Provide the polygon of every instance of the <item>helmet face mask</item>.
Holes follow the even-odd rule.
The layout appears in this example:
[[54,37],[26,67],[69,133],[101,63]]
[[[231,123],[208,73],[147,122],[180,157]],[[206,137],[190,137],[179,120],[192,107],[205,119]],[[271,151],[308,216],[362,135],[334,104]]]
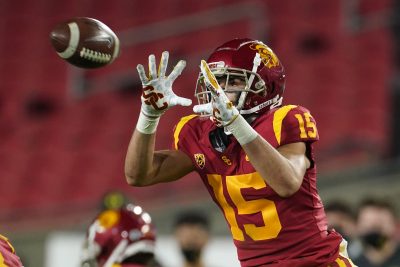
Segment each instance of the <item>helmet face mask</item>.
[[[284,89],[285,78],[284,69],[278,58],[269,47],[259,41],[248,39],[235,39],[225,43],[213,52],[207,61],[210,69],[219,81],[226,85],[222,87],[226,93],[233,92],[240,92],[239,96],[235,104],[240,113],[244,115],[263,112],[282,105],[282,97]],[[195,93],[199,104],[205,104],[211,102],[211,93],[204,81],[202,74],[200,72],[197,82]],[[230,86],[235,84],[234,79],[239,79],[243,81],[244,86]]]
[[[243,69],[227,67],[218,67],[211,69],[219,83],[225,85],[220,87],[222,87],[226,93],[239,93],[238,98],[235,104],[238,109],[241,110],[245,103],[245,99],[248,93],[259,94],[263,94],[266,90],[264,81],[261,78],[257,73]],[[197,83],[195,95],[197,97],[199,104],[204,104],[210,102],[211,98],[211,92],[208,88],[201,73],[200,74]],[[253,75],[255,78],[252,83],[249,79]],[[208,64],[213,67],[214,63],[213,63]]]

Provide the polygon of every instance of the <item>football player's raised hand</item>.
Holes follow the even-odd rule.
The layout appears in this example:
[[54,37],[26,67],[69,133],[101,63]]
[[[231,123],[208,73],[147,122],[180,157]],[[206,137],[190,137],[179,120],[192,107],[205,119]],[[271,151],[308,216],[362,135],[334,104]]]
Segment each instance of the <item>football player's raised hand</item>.
[[219,84],[213,73],[211,71],[206,61],[202,60],[200,66],[202,74],[205,80],[205,84],[211,92],[211,102],[206,104],[196,105],[192,108],[195,113],[202,113],[211,116],[216,125],[220,127],[223,126],[227,126],[235,120],[239,114],[238,110],[228,98]]
[[149,76],[146,75],[143,65],[139,64],[137,65],[137,69],[143,88],[143,92],[141,97],[142,105],[142,113],[149,117],[159,117],[168,109],[176,105],[187,106],[191,105],[192,101],[189,99],[177,96],[172,90],[172,86],[177,77],[181,74],[186,65],[185,60],[180,60],[171,73],[166,77],[166,72],[168,63],[169,53],[165,50],[162,54],[159,67],[157,72],[155,56],[153,54],[149,56]]

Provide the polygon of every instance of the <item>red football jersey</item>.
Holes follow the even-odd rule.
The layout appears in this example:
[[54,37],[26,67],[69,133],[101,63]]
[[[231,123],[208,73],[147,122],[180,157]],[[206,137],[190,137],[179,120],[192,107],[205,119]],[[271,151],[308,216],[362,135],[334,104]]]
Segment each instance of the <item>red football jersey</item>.
[[23,267],[19,257],[15,254],[15,250],[9,242],[7,238],[1,235],[0,236],[0,266],[3,267]]
[[223,152],[219,152],[214,149],[209,139],[209,132],[217,128],[209,119],[194,115],[182,118],[175,128],[174,139],[175,149],[181,150],[191,158],[209,193],[222,211],[231,230],[241,264],[243,267],[258,266],[301,267],[324,266],[328,263],[334,262],[338,255],[339,246],[342,238],[337,232],[328,232],[326,217],[316,186],[316,168],[313,152],[313,143],[319,139],[315,120],[307,109],[293,105],[287,105],[267,112],[259,116],[251,125],[263,138],[276,148],[283,145],[296,142],[305,142],[307,146],[307,155],[311,162],[311,167],[306,171],[301,187],[295,194],[288,198],[282,198],[275,192],[255,170],[242,148],[235,138],[231,136],[231,142]]

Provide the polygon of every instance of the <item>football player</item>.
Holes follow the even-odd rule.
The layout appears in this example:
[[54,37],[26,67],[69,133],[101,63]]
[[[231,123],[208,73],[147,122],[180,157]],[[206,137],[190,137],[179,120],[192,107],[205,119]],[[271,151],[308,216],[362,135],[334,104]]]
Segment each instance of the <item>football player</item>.
[[81,267],[159,267],[154,255],[155,243],[155,229],[151,221],[151,216],[139,206],[129,204],[121,208],[104,210],[94,218],[95,219],[88,229],[86,237],[84,241],[82,257],[81,258]]
[[21,262],[20,258],[15,254],[15,250],[7,238],[2,235],[0,235],[0,266],[3,267],[23,267],[23,265]]
[[173,83],[185,67],[185,61],[179,61],[170,75],[166,76],[168,53],[164,51],[157,71],[154,54],[149,56],[149,72],[147,76],[142,65],[137,66],[143,88],[141,112],[127,152],[125,170],[127,182],[134,186],[144,186],[176,180],[193,171],[198,173],[211,196],[224,214],[238,252],[238,257],[243,267],[258,266],[300,267],[327,266],[354,266],[346,254],[346,242],[338,232],[328,230],[323,205],[316,189],[316,167],[313,144],[319,139],[316,123],[309,110],[297,105],[282,105],[285,82],[285,74],[283,66],[274,52],[261,41],[246,39],[234,39],[223,44],[214,51],[206,61],[201,61],[199,77],[195,94],[200,104],[193,106],[193,111],[201,115],[192,115],[182,118],[176,126],[174,133],[174,150],[154,151],[155,134],[160,116],[167,110],[175,105],[190,106],[191,100],[177,96],[172,89]]

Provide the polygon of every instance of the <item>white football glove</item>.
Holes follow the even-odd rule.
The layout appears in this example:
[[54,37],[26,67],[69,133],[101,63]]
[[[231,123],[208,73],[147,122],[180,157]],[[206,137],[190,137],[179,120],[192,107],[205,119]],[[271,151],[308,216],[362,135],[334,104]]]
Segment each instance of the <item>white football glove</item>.
[[143,66],[144,65],[138,64],[137,68],[143,88],[143,92],[141,98],[142,103],[141,112],[148,117],[153,118],[159,117],[168,109],[176,105],[187,106],[191,106],[192,100],[178,96],[173,92],[172,87],[173,83],[182,72],[186,65],[185,60],[180,60],[168,77],[165,75],[167,69],[169,54],[166,50],[162,54],[161,61],[157,72],[155,56],[153,54],[149,56],[149,77],[147,77]]
[[212,101],[206,104],[196,105],[192,108],[195,113],[202,113],[210,116],[217,126],[222,127],[228,126],[230,124],[239,116],[239,112],[223,91],[214,75],[209,68],[205,60],[201,60],[201,66],[200,64],[201,71],[205,80],[205,83],[211,92]]

